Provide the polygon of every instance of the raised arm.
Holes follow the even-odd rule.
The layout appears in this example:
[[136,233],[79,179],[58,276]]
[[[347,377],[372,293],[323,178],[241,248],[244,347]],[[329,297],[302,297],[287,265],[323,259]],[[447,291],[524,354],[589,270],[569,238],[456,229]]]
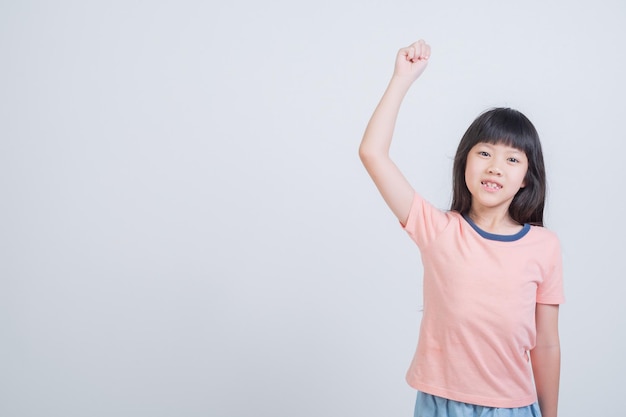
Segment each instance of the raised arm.
[[365,167],[387,204],[402,224],[406,224],[414,193],[413,189],[404,176],[389,156],[389,151],[397,117],[402,102],[411,85],[421,74],[426,68],[430,54],[430,46],[421,40],[405,48],[400,49],[396,58],[394,73],[390,82],[368,124],[359,148],[359,155]]

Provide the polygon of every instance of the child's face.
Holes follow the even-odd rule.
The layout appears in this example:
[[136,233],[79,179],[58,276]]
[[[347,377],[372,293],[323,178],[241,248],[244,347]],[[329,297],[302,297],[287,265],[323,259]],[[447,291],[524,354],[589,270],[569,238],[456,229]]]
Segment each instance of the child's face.
[[480,209],[501,208],[507,210],[515,195],[525,184],[524,179],[528,169],[528,161],[525,153],[521,150],[500,144],[477,143],[470,151],[467,157],[465,176],[466,184],[472,196],[472,209]]

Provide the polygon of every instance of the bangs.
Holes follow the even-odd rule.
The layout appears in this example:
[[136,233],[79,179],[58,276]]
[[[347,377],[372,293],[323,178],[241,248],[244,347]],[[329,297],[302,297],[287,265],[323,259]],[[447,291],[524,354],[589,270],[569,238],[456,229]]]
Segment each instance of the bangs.
[[509,109],[493,109],[484,114],[485,118],[483,123],[476,136],[477,142],[482,142],[492,144],[499,144],[511,147],[522,151],[528,155],[533,154],[539,144],[539,138],[536,130],[531,122],[521,113],[515,110]]

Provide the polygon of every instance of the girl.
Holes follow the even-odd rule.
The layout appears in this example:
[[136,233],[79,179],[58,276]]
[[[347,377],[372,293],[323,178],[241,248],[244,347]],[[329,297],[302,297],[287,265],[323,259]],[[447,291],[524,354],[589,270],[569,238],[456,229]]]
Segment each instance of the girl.
[[407,374],[407,382],[418,391],[415,412],[415,417],[472,416],[532,416],[555,417],[557,412],[560,366],[560,349],[558,331],[558,305],[563,302],[562,276],[560,246],[557,237],[542,226],[546,186],[542,150],[536,130],[527,118],[516,110],[499,108],[485,112],[473,122],[461,140],[454,160],[453,177],[453,199],[450,212],[441,212],[416,193],[390,158],[389,149],[400,105],[409,88],[426,68],[432,48],[421,40],[398,52],[393,76],[367,127],[359,149],[360,158],[387,204],[420,250],[424,269],[424,310],[417,349]]

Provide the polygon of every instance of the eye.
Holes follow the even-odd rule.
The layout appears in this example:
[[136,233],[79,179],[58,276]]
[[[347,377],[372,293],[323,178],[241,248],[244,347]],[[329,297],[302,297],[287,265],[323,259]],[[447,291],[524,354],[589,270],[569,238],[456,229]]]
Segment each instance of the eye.
[[488,152],[484,151],[480,151],[477,153],[481,156],[485,157],[489,157],[491,155]]
[[511,157],[507,159],[509,160],[509,161],[514,163],[518,163],[520,162],[519,159],[518,159],[514,157]]

